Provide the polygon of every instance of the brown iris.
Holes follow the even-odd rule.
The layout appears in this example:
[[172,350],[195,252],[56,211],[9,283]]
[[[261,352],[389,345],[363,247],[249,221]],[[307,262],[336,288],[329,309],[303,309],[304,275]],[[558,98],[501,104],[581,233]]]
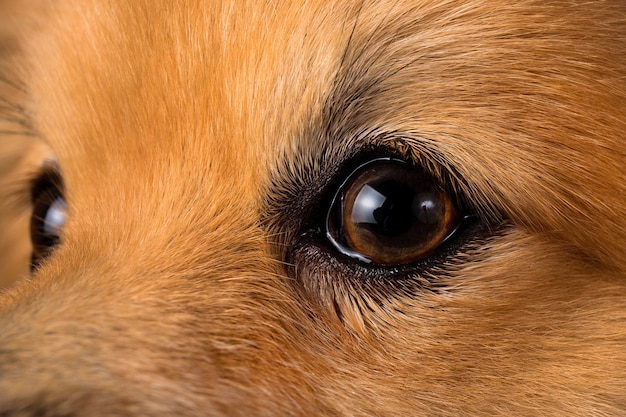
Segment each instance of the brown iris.
[[352,173],[338,191],[333,201],[327,220],[327,231],[329,240],[344,254],[365,262],[386,265],[405,264],[421,260],[434,252],[458,227],[461,217],[451,198],[432,178],[413,166],[405,162],[391,159],[376,159],[361,166]]

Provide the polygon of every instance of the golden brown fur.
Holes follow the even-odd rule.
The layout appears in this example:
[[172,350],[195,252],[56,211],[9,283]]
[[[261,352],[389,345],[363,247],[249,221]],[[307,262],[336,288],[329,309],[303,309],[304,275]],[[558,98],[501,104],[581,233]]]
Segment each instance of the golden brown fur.
[[[0,5],[3,15],[0,96],[5,104],[0,123],[0,228],[0,282],[8,283],[27,271],[27,214],[30,183],[50,151],[58,161],[70,210],[61,243],[37,271],[6,290],[0,301],[0,416],[223,415],[380,415],[397,416],[520,415],[617,416],[626,414],[626,7],[622,0],[574,1],[497,0],[323,1],[18,0]],[[393,149],[454,182],[485,225],[482,235],[452,255],[398,281],[392,273],[367,280],[365,267],[343,265],[334,255],[300,240],[302,225],[322,209],[318,197],[357,148]]]

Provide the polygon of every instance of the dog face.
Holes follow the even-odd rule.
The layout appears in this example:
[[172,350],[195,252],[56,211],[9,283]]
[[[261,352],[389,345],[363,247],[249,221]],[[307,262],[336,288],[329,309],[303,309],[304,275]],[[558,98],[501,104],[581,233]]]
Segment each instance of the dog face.
[[626,7],[622,1],[485,1],[275,2],[62,0],[44,6],[27,0],[16,31],[23,52],[17,64],[28,90],[28,111],[34,131],[56,156],[43,158],[23,192],[32,195],[33,272],[5,293],[0,300],[0,416],[223,415],[619,415],[626,412],[626,192],[624,137],[626,130]]

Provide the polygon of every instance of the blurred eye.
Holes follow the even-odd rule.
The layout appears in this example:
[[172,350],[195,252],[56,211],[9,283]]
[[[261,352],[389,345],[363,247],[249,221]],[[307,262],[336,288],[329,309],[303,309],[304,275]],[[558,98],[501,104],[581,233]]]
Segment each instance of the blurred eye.
[[33,211],[30,228],[33,251],[31,269],[37,267],[52,251],[56,245],[60,242],[62,230],[65,224],[67,216],[67,205],[61,191],[60,181],[56,175],[45,175],[36,183],[33,189]]
[[462,220],[462,216],[449,195],[430,176],[406,162],[389,158],[372,160],[357,168],[340,187],[334,198],[326,220],[326,231],[329,241],[343,254],[366,263],[385,265],[396,265],[407,264],[421,260],[430,255],[455,233]]

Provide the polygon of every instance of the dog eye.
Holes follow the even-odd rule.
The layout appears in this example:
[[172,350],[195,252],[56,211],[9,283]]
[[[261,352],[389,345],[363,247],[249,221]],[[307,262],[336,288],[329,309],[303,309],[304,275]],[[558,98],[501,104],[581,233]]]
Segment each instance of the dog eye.
[[407,264],[419,261],[430,255],[454,234],[461,222],[462,218],[451,197],[430,176],[406,162],[389,158],[372,160],[360,166],[348,176],[335,195],[326,219],[326,233],[329,241],[343,254],[366,263],[382,265],[396,265]]
[[31,269],[33,269],[37,266],[51,253],[53,248],[59,243],[61,236],[61,232],[65,224],[67,216],[67,204],[62,194],[59,179],[54,175],[48,174],[43,176],[37,182],[33,188],[33,213],[31,219],[30,231],[33,250]]

